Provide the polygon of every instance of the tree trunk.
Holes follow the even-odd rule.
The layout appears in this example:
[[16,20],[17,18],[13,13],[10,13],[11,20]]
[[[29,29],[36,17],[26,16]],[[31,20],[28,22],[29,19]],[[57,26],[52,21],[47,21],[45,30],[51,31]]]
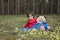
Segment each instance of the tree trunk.
[[26,0],[24,0],[24,13],[26,13]]
[[2,15],[4,15],[4,0],[1,0],[1,5]]
[[42,0],[41,9],[41,14],[45,13],[44,12],[44,0]]
[[52,1],[54,0],[51,0],[51,13],[53,13],[53,7],[52,9],[53,4]]
[[0,1],[0,16],[2,14],[1,9],[1,0]]
[[18,15],[20,12],[20,0],[18,0]]
[[35,12],[35,0],[33,0],[33,15]]
[[18,4],[17,6],[18,1],[16,0],[16,16],[18,12],[17,9],[18,11]]
[[59,0],[58,1],[58,3],[57,14],[59,14]]
[[8,16],[9,14],[9,0],[8,1]]

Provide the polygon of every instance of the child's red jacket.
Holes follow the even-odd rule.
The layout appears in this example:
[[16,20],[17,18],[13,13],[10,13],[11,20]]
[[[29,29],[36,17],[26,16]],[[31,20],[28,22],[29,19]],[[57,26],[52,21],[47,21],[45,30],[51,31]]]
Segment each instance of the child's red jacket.
[[37,21],[36,22],[36,18],[32,18],[34,19],[28,19],[26,24],[25,24],[24,28],[28,28],[26,27],[31,28],[32,28]]

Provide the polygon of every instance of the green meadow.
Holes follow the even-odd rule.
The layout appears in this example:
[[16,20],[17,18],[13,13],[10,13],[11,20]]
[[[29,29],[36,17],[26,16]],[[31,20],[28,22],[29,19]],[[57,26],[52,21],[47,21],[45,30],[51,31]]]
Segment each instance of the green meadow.
[[35,31],[31,30],[28,32],[25,31],[23,32],[19,30],[16,30],[16,28],[22,28],[25,23],[27,19],[26,15],[3,15],[5,16],[1,15],[0,16],[0,40],[60,40],[60,15],[45,15],[47,18],[46,17],[48,25],[52,28],[50,29],[53,29],[53,32],[49,31]]

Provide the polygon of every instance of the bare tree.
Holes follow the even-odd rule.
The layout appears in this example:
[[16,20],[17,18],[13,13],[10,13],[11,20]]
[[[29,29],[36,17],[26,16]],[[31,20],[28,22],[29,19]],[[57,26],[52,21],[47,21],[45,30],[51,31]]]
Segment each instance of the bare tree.
[[26,11],[26,0],[24,0],[24,14]]
[[0,15],[2,13],[1,10],[1,0],[0,1]]
[[20,12],[20,0],[16,0],[18,1],[18,15]]
[[44,0],[42,0],[41,9],[41,14],[45,13],[44,12]]
[[4,16],[4,0],[1,0],[1,7],[2,13]]
[[17,9],[17,0],[16,1],[15,5],[16,3],[16,16],[18,12]]
[[60,6],[59,0],[58,1],[58,3],[57,14],[59,14],[59,4]]
[[35,0],[33,0],[33,13],[35,13]]
[[8,1],[8,16],[9,14],[9,0]]

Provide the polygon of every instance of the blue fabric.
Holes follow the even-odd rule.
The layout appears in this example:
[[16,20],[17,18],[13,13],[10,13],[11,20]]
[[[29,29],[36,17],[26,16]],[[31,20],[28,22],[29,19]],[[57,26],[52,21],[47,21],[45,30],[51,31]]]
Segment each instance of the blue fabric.
[[39,30],[40,30],[40,26],[44,26],[45,30],[49,29],[48,28],[48,26],[46,22],[42,22],[42,24],[38,23],[36,23],[33,27],[34,29]]
[[40,29],[40,25],[41,24],[37,23],[33,26],[34,29],[39,30]]
[[48,28],[48,26],[46,22],[42,22],[41,26],[44,26],[45,30],[49,29]]

